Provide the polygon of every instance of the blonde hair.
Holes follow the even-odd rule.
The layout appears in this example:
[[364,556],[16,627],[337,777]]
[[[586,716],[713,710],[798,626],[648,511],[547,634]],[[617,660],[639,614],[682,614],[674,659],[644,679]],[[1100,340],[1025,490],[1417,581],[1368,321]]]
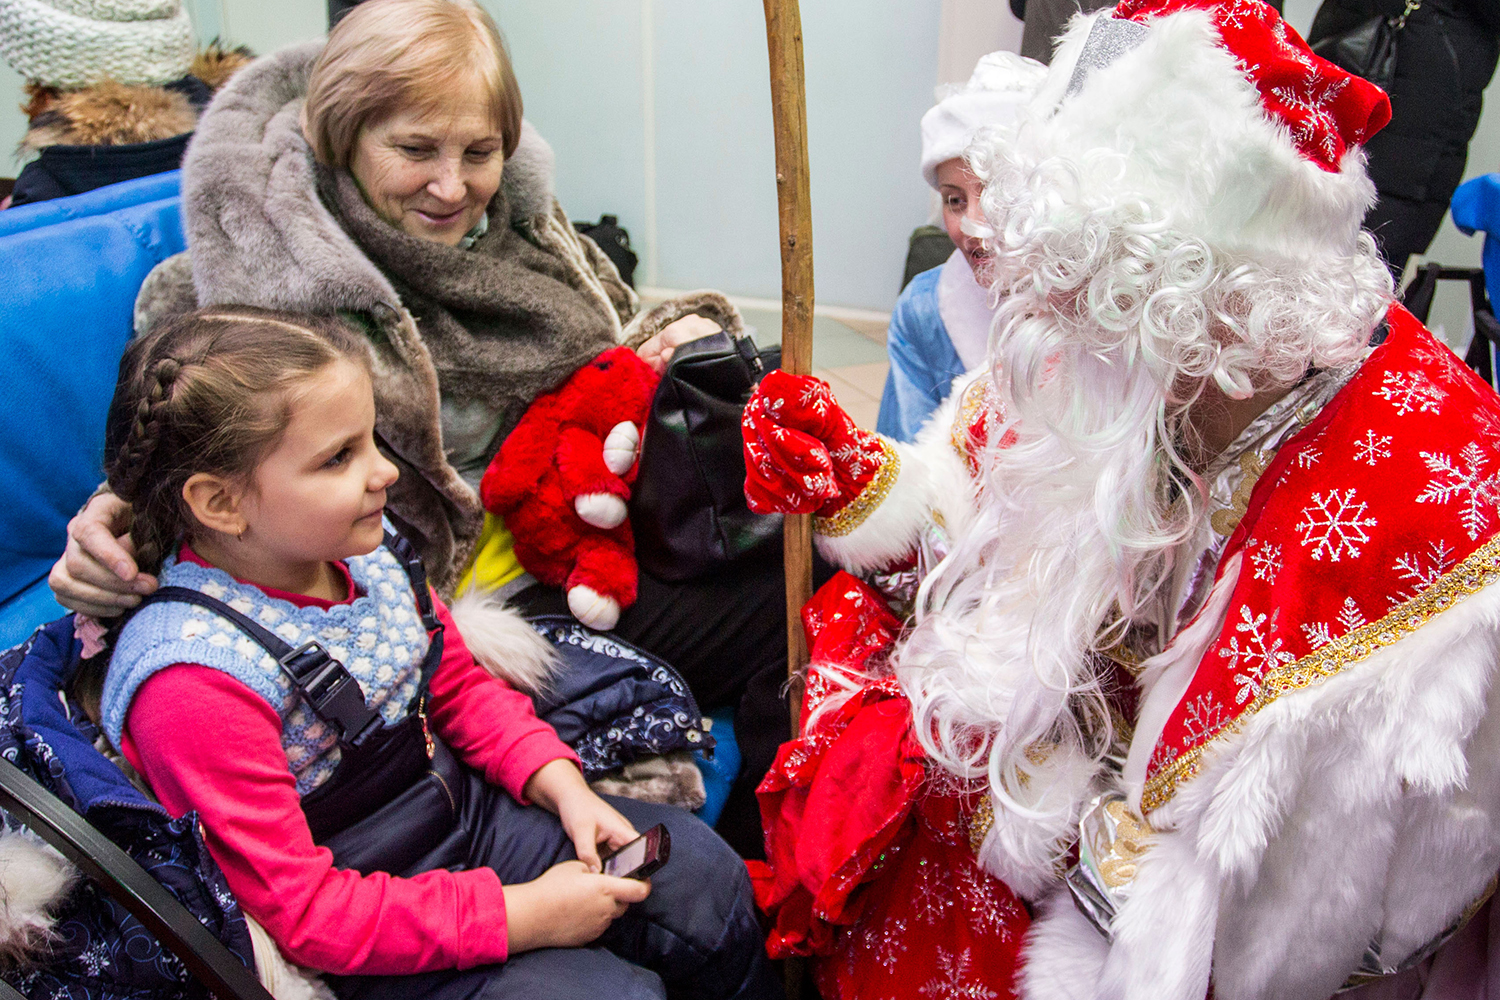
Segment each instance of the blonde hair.
[[449,103],[453,96],[478,89],[486,95],[490,120],[501,134],[503,154],[509,159],[519,142],[523,105],[505,43],[491,17],[472,0],[365,0],[335,25],[311,72],[305,106],[306,136],[319,163],[346,170],[360,130],[404,108],[437,109]]

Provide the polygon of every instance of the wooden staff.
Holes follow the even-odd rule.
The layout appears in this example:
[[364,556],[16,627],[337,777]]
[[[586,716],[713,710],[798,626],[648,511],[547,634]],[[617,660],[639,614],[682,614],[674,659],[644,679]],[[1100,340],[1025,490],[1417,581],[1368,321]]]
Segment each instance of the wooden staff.
[[[798,0],[764,0],[770,67],[782,276],[782,368],[791,374],[811,374],[814,295],[811,216],[802,35]],[[784,554],[789,677],[793,679],[791,687],[792,736],[798,735],[803,671],[809,659],[801,621],[801,610],[812,595],[812,515],[785,516]]]

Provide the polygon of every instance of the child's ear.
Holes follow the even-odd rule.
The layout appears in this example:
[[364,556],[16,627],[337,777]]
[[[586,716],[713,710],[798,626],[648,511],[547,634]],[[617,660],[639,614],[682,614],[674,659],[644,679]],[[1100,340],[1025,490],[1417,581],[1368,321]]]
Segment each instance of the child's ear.
[[191,476],[183,486],[182,495],[195,519],[205,528],[235,537],[242,534],[248,525],[240,510],[240,490],[224,478],[206,473],[198,473]]

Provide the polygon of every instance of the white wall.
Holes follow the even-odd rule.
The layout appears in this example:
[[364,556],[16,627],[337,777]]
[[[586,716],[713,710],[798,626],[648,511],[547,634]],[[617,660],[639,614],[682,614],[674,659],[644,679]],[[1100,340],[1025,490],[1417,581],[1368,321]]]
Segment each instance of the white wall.
[[[752,0],[485,0],[510,41],[528,113],[558,151],[558,192],[575,219],[616,212],[643,256],[640,283],[679,288],[711,286],[745,296],[779,298],[773,155],[762,6]],[[918,119],[931,102],[934,83],[964,79],[978,53],[1015,44],[1019,32],[1005,0],[820,0],[802,4],[808,94],[816,282],[821,303],[888,310],[895,297],[909,232],[930,215],[930,194],[918,175]],[[263,52],[319,35],[326,25],[324,0],[186,0],[202,40],[218,36]],[[1500,82],[1492,86],[1469,159],[1469,177],[1500,167]],[[0,65],[0,106],[0,162],[22,136],[19,78]],[[1431,256],[1451,264],[1478,264],[1480,245],[1445,222]],[[1441,300],[1433,318],[1461,340],[1464,314],[1452,294]],[[1302,31],[1310,24],[1318,0],[1287,0],[1288,19]],[[1,162],[0,173],[12,173],[17,164]]]

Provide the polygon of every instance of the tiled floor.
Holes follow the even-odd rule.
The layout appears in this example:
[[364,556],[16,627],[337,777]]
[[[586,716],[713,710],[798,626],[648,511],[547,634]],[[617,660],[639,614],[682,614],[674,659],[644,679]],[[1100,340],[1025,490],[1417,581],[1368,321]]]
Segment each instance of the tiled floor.
[[[814,374],[830,383],[839,402],[862,428],[874,429],[880,399],[889,366],[885,347],[886,322],[873,320],[837,320],[821,315],[814,319],[813,348]],[[780,314],[776,311],[761,309],[742,309],[744,320],[762,347],[780,342]]]

